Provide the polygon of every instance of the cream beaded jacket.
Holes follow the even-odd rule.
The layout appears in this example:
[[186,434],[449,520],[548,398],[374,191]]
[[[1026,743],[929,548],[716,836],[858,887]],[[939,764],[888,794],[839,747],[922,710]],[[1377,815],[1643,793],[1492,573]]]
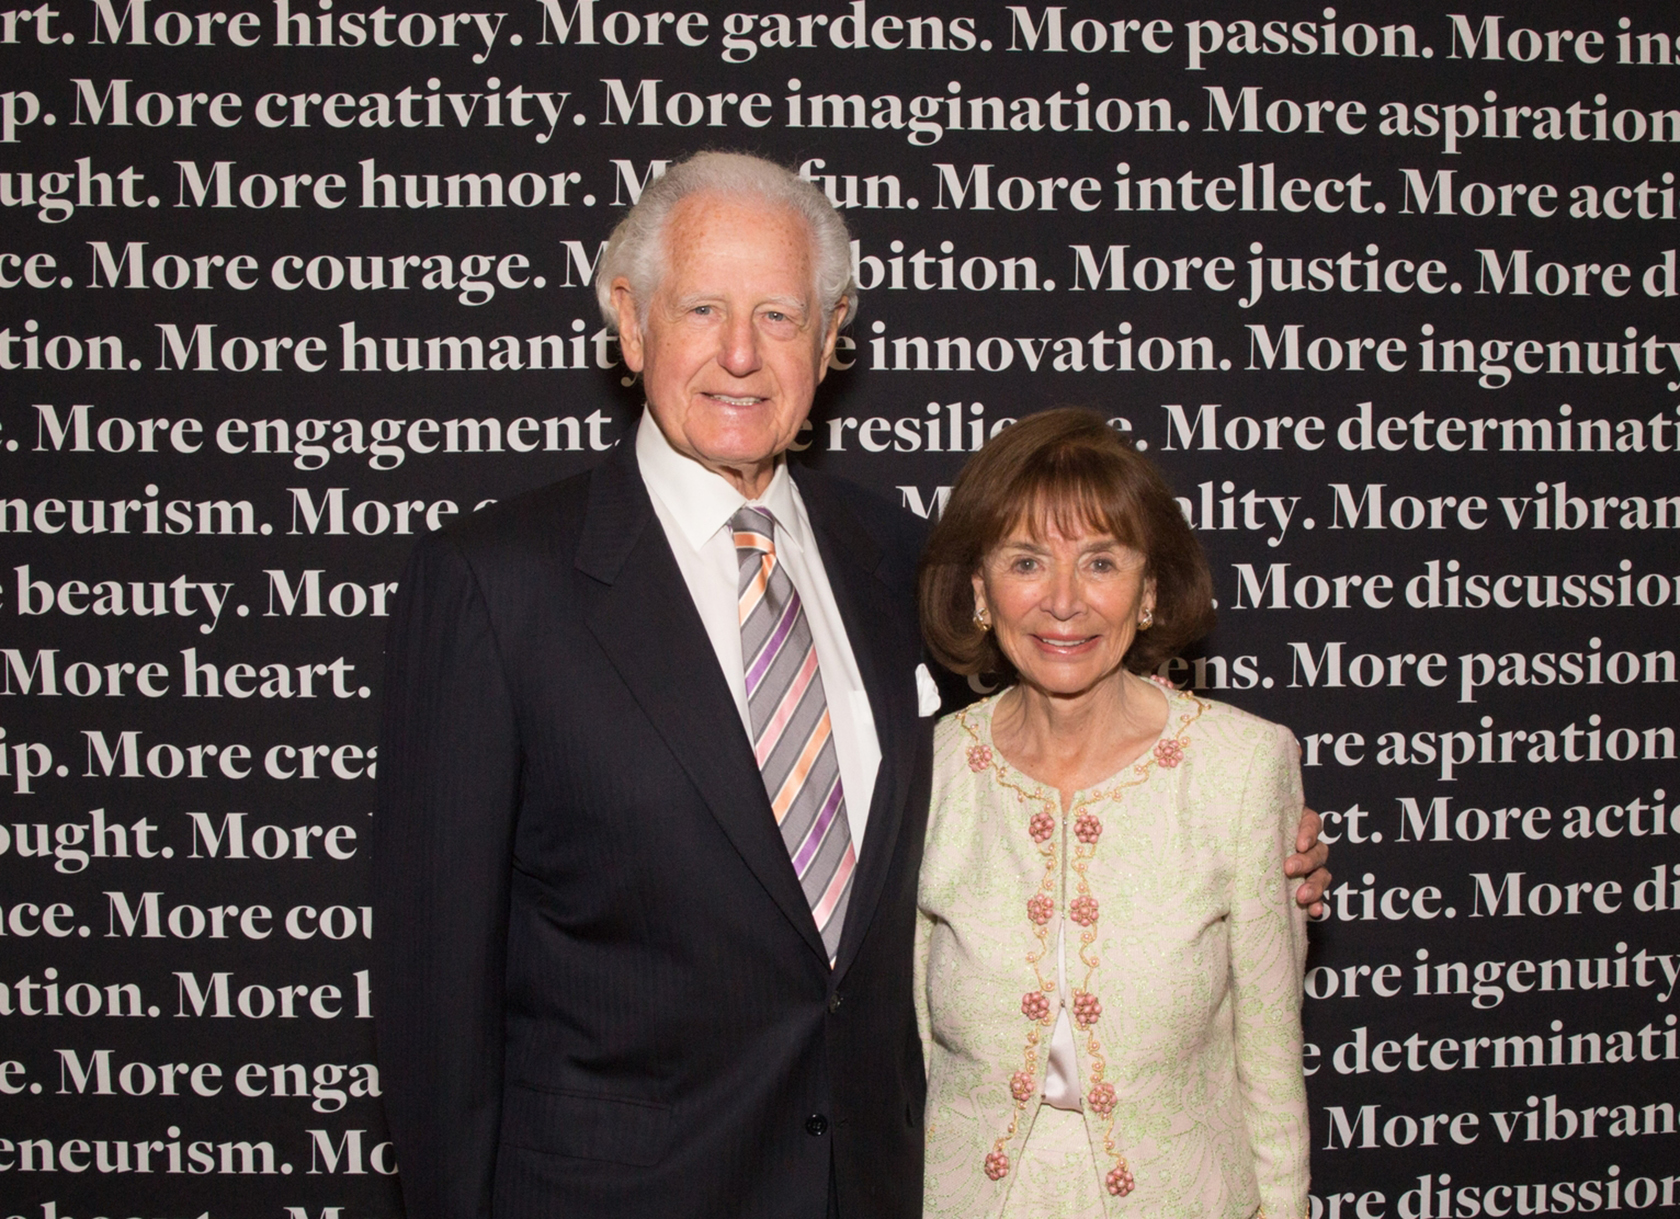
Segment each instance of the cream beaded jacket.
[[[1309,1133],[1301,1061],[1301,981],[1306,942],[1304,915],[1294,906],[1282,869],[1302,806],[1297,747],[1288,730],[1232,708],[1166,688],[1168,724],[1152,750],[1062,811],[1059,793],[1012,768],[992,744],[992,699],[945,718],[936,728],[933,800],[920,883],[915,992],[928,1081],[925,1214],[971,1219],[999,1214],[1040,1101],[1051,1036],[1064,1002],[1072,1015],[1080,1097],[1101,1191],[1111,1216],[1297,1217],[1307,1213]],[[1064,929],[1068,995],[1057,994],[1056,939]]]

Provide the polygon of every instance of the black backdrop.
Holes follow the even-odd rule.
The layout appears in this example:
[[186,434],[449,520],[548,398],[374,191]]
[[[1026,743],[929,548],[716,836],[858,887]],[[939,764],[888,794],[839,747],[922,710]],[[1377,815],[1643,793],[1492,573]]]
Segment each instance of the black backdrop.
[[1680,439],[1673,7],[1554,4],[1445,12],[1413,5],[1163,6],[823,3],[771,12],[527,2],[499,14],[325,0],[232,7],[82,1],[0,13],[0,530],[0,792],[0,1214],[35,1216],[375,1217],[400,1213],[370,1034],[368,856],[383,619],[411,538],[454,514],[581,469],[626,434],[639,408],[585,284],[602,240],[651,172],[699,147],[747,148],[801,167],[847,208],[865,292],[801,456],[930,513],[978,437],[1054,403],[1095,404],[1168,469],[1215,566],[1221,627],[1168,675],[1291,725],[1304,742],[1307,789],[1335,844],[1332,912],[1314,929],[1307,1011],[1316,1216],[1496,1215],[1680,1206],[1675,1117],[1680,817],[1675,769],[1676,452]]

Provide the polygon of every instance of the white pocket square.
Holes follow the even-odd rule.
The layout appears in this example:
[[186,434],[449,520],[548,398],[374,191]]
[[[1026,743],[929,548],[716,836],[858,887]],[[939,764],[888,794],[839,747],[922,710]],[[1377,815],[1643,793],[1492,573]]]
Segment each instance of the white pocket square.
[[942,704],[941,696],[937,685],[926,664],[918,664],[915,669],[915,676],[918,698],[918,717],[928,717],[937,714]]

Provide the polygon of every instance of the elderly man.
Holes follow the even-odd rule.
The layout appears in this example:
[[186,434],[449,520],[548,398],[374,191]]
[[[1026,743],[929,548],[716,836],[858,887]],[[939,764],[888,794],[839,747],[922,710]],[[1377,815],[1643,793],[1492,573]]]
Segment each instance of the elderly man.
[[[593,471],[496,506],[423,541],[410,563],[391,628],[375,852],[380,1056],[409,1219],[653,1216],[914,1216],[920,1213],[924,1080],[909,988],[914,902],[929,787],[930,708],[918,697],[913,521],[858,490],[786,464],[852,303],[847,229],[820,193],[778,167],[750,157],[705,153],[669,169],[621,223],[601,260],[598,293],[649,404],[633,438]],[[1323,847],[1289,862],[1298,875],[1322,862]],[[1318,872],[1300,892],[1311,902],[1327,877]]]

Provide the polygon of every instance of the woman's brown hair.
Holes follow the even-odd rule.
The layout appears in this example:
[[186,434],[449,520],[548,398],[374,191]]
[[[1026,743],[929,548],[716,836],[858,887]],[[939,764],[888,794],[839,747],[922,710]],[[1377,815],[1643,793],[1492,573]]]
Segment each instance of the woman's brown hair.
[[958,674],[1015,674],[992,634],[975,623],[972,578],[987,554],[1021,524],[1037,537],[1050,523],[1065,536],[1088,530],[1104,532],[1143,555],[1156,590],[1153,627],[1139,632],[1123,663],[1131,671],[1146,675],[1187,644],[1207,634],[1214,625],[1211,576],[1199,544],[1162,474],[1092,410],[1064,407],[1034,415],[1000,433],[964,466],[923,554],[918,579],[921,622],[925,641],[936,660]]

